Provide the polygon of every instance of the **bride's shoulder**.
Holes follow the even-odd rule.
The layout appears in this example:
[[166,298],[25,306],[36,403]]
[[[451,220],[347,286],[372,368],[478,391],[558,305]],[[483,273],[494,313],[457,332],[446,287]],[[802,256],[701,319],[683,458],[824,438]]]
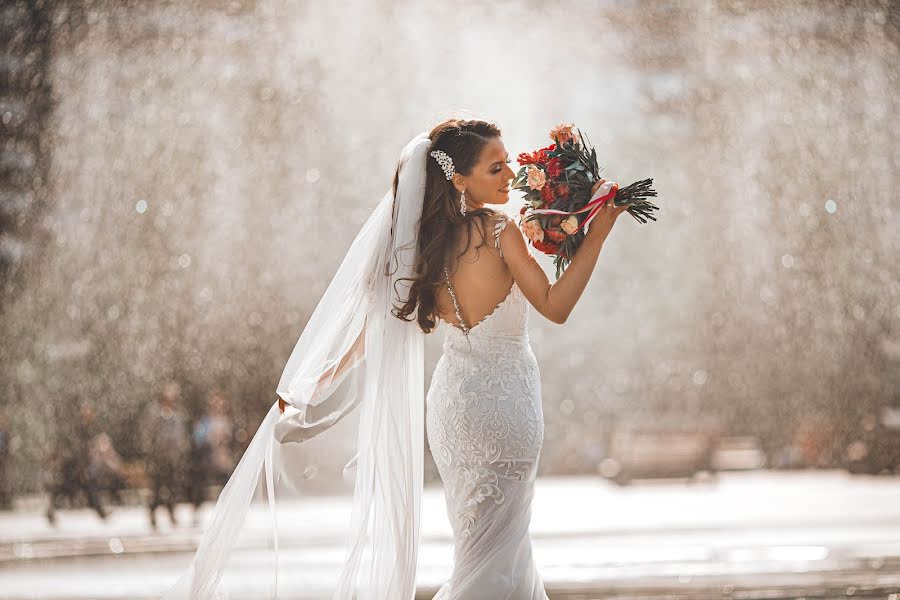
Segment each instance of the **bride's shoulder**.
[[493,209],[492,221],[495,234],[499,235],[510,223],[516,223],[516,218],[512,215],[508,214],[499,210]]
[[502,258],[503,255],[500,242],[501,233],[505,230],[507,225],[512,221],[512,218],[504,212],[492,209],[492,236],[494,241],[494,245],[498,250]]
[[505,227],[505,223],[509,221],[509,217],[503,212],[493,208],[484,206],[477,216],[469,222],[469,226],[478,229],[481,234],[486,237],[493,233],[495,236],[499,231],[497,227]]
[[490,207],[489,211],[490,211],[489,215],[491,223],[494,227],[498,226],[503,227],[513,219],[510,216],[504,212]]

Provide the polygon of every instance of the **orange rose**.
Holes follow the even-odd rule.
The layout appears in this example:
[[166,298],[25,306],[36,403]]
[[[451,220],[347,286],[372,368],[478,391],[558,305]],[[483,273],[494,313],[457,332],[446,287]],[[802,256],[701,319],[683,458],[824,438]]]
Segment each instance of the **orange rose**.
[[527,184],[531,189],[540,191],[546,183],[546,175],[543,170],[533,165],[530,165],[527,170]]
[[570,235],[574,233],[577,229],[579,224],[576,215],[571,215],[560,223],[561,229]]
[[521,228],[526,237],[534,243],[542,241],[544,238],[544,231],[537,219],[533,219],[524,222]]
[[567,123],[565,124],[561,124],[553,128],[550,132],[550,138],[555,141],[558,137],[559,144],[562,145],[570,141],[574,141],[575,137],[574,132],[573,134],[574,123]]

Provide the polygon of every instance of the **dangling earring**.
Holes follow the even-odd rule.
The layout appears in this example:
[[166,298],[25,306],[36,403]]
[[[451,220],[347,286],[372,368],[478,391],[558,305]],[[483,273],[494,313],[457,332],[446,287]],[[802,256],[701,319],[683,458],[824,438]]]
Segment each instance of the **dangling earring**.
[[465,216],[466,212],[465,194],[465,190],[462,190],[461,194],[460,205],[460,212],[462,216]]

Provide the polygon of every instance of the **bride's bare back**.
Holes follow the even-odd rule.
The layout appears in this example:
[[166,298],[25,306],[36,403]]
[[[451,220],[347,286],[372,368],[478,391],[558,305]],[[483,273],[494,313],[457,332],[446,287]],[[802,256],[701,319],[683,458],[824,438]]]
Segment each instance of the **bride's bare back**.
[[[485,319],[510,293],[514,279],[496,243],[500,229],[494,226],[499,223],[501,229],[507,222],[503,214],[487,218],[483,225],[481,219],[472,219],[466,223],[470,232],[469,248],[460,256],[466,246],[466,231],[461,228],[457,231],[453,249],[448,256],[450,280],[464,321],[471,328]],[[437,291],[438,317],[457,327],[462,327],[456,316],[452,297],[445,282]]]

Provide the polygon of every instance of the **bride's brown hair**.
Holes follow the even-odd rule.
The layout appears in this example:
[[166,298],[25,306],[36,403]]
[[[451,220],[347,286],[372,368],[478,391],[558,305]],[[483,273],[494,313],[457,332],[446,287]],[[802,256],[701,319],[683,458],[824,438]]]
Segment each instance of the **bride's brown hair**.
[[[416,319],[423,332],[430,333],[436,326],[437,291],[444,281],[443,266],[458,227],[464,224],[467,237],[465,248],[457,257],[464,255],[471,243],[471,220],[480,219],[479,233],[487,230],[485,220],[498,212],[492,208],[467,209],[464,217],[460,212],[460,193],[446,176],[439,163],[429,153],[434,150],[443,150],[452,159],[455,172],[468,176],[490,139],[501,136],[501,130],[494,124],[485,120],[452,118],[441,122],[432,129],[429,135],[431,142],[428,152],[424,200],[418,234],[418,246],[414,277],[397,279],[410,281],[408,297],[402,306],[393,308],[392,313],[401,320],[410,321],[409,315],[416,311]],[[393,191],[395,198],[399,179],[399,163],[393,179]],[[484,237],[482,233],[482,242],[476,249],[484,245]]]

